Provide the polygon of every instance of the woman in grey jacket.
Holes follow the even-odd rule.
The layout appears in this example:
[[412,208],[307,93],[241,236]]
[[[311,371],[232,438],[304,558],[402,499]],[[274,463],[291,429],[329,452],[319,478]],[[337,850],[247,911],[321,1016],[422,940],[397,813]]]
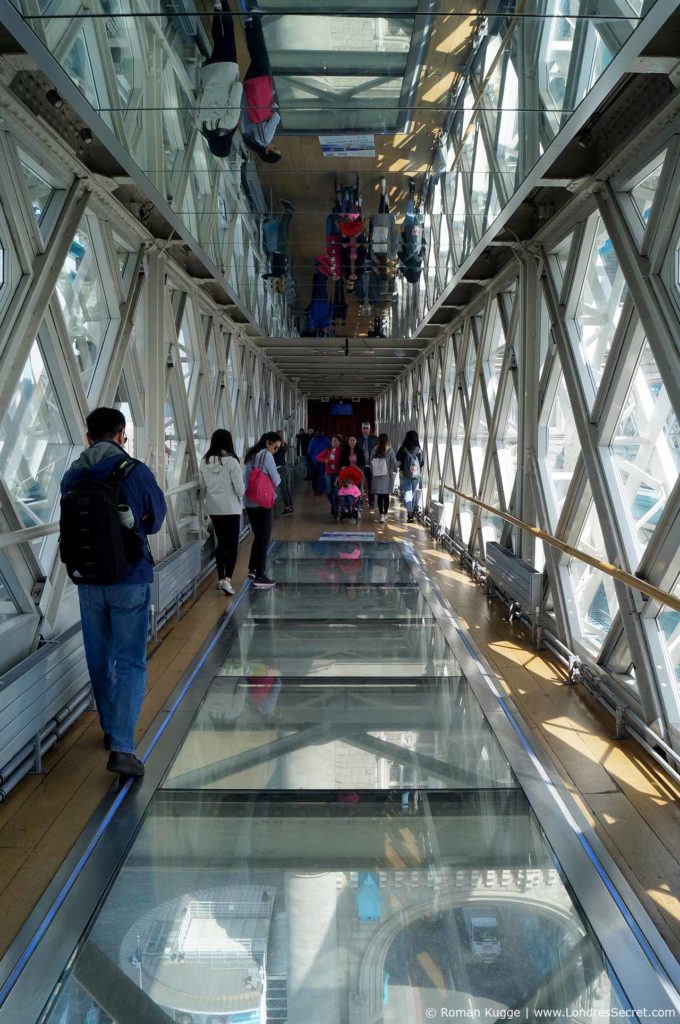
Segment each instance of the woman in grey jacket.
[[216,539],[216,559],[218,576],[217,589],[229,594],[234,594],[231,578],[237,560],[243,499],[245,487],[241,467],[235,452],[231,433],[224,429],[218,429],[212,434],[210,446],[199,466],[200,492],[205,502],[205,511],[211,517]]
[[212,24],[213,48],[211,55],[202,67],[200,75],[201,85],[200,99],[195,118],[199,131],[206,139],[211,152],[217,157],[226,158],[231,151],[232,139],[240,118],[243,90],[239,77],[233,17],[231,13],[222,11],[221,3],[215,2]]
[[386,521],[390,502],[390,496],[394,488],[395,477],[398,470],[398,466],[395,454],[391,447],[386,433],[381,433],[371,456],[372,484],[372,492],[377,498],[381,524]]

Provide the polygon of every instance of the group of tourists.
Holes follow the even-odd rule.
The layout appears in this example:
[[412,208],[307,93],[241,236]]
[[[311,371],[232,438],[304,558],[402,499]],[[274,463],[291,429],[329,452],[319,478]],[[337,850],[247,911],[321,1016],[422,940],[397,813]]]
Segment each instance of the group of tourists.
[[419,280],[425,251],[423,228],[424,219],[416,204],[416,182],[409,178],[409,198],[402,231],[398,229],[394,212],[390,209],[386,178],[381,178],[378,211],[364,222],[362,210],[362,200],[358,175],[353,186],[338,187],[336,177],[334,206],[325,223],[325,252],[316,258],[312,286],[311,300],[306,309],[306,322],[301,332],[303,336],[321,336],[341,326],[348,314],[347,294],[354,294],[366,315],[374,314],[374,336],[384,336],[384,328],[377,329],[375,325],[384,318],[395,294],[397,276],[400,271],[407,281],[414,283]]
[[326,496],[330,506],[330,515],[335,521],[350,516],[358,522],[366,502],[369,512],[374,512],[377,506],[381,524],[386,522],[397,475],[399,475],[400,491],[406,507],[408,523],[413,521],[417,507],[421,474],[424,460],[417,433],[414,429],[407,433],[399,449],[395,452],[386,433],[375,435],[369,422],[363,422],[360,437],[351,434],[346,437],[336,434],[329,436],[320,429],[299,432],[297,440],[298,454],[305,459],[307,466],[307,478],[311,480],[313,493],[318,496]]
[[[78,589],[85,656],[109,759],[107,768],[127,779],[144,775],[144,763],[135,755],[135,731],[146,689],[146,655],[154,564],[147,537],[160,531],[167,511],[164,495],[149,467],[126,453],[126,420],[120,409],[101,407],[87,416],[87,446],[61,481],[60,554],[69,576]],[[237,559],[243,510],[253,531],[247,575],[256,589],[270,589],[277,584],[267,576],[267,559],[277,487],[281,489],[285,512],[293,512],[290,482],[287,493],[285,483],[293,469],[286,460],[284,432],[267,432],[247,451],[241,464],[228,429],[216,429],[199,467],[199,489],[216,538],[217,590],[234,595],[232,579]],[[423,459],[416,431],[409,431],[395,455],[385,432],[376,437],[369,423],[363,423],[360,437],[327,436],[320,430],[298,433],[296,450],[306,458],[315,493],[326,493],[334,520],[341,514],[359,516],[364,499],[372,511],[377,503],[381,522],[385,522],[397,472],[409,519],[414,519]]]
[[[311,297],[301,329],[302,336],[323,336],[343,327],[348,311],[347,295],[354,294],[365,315],[385,316],[395,295],[398,272],[410,283],[419,281],[426,249],[415,180],[410,179],[408,204],[400,233],[388,198],[386,178],[381,178],[378,211],[364,220],[358,174],[352,185],[340,185],[335,175],[333,208],[325,220],[325,250],[315,260]],[[228,0],[214,0],[212,23],[212,50],[202,67],[195,121],[213,156],[224,159],[230,155],[236,131],[239,127],[244,144],[264,162],[278,163],[282,155],[274,140],[280,121],[272,70],[263,31],[262,15],[256,10],[244,15],[228,10]],[[289,228],[294,206],[283,199],[284,213],[264,224],[264,244],[269,257],[269,269],[263,276],[292,306],[296,297],[289,265]],[[238,63],[234,21],[242,16],[249,63],[243,78]]]

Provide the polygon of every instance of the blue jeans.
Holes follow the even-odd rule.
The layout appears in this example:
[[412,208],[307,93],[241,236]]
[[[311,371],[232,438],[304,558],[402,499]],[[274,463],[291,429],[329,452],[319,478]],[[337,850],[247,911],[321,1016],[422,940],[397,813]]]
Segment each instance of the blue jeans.
[[325,476],[325,491],[331,507],[331,515],[338,515],[338,498],[336,484],[338,474],[332,473],[327,473]]
[[102,730],[111,737],[111,750],[132,753],[135,749],[135,730],[142,705],[146,687],[146,652],[151,596],[150,583],[132,583],[131,584],[83,585],[78,587],[85,652],[89,673]]
[[325,486],[324,482],[325,472],[325,466],[321,463],[314,461],[313,464],[313,489],[315,494],[323,494]]
[[413,516],[415,510],[417,506],[417,500],[420,487],[420,479],[407,479],[403,476],[400,477],[402,496],[406,506],[408,517]]
[[355,502],[355,498],[350,495],[338,495],[337,502],[339,511],[350,514],[354,508]]

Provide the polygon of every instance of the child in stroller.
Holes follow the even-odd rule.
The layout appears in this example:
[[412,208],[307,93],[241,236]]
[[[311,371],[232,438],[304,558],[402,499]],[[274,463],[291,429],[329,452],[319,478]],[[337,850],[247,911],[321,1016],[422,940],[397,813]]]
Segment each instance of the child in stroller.
[[351,518],[358,522],[361,515],[362,497],[361,486],[363,479],[363,472],[356,466],[346,466],[341,469],[337,479],[338,497],[338,506],[340,519]]

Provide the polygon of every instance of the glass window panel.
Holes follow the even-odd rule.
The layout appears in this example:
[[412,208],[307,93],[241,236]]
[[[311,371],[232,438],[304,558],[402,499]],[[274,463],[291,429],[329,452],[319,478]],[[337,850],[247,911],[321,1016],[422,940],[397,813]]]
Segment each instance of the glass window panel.
[[473,413],[473,418],[470,439],[470,451],[475,480],[475,493],[478,494],[489,434],[485,411],[480,395]]
[[[577,22],[574,18],[562,17],[547,17],[544,22],[543,41],[539,66],[540,80],[540,93],[547,110],[562,111],[571,59],[571,55]],[[551,6],[556,14],[561,14],[565,7],[561,0],[556,0]],[[559,119],[552,125],[556,129],[559,124]],[[568,3],[565,10],[569,10]]]
[[602,32],[603,25],[594,20],[587,23],[585,53],[590,56],[589,66],[582,68],[580,88],[577,93],[576,101],[580,102],[606,69],[613,58],[614,54],[605,41]]
[[476,512],[476,507],[472,503],[462,499],[459,504],[460,535],[463,542],[469,544],[474,519]]
[[546,302],[541,292],[540,301],[539,324],[539,381],[542,375],[548,353],[553,343],[551,322]]
[[[456,383],[456,364],[455,353],[452,340],[446,342],[444,394],[447,411],[451,412],[452,407],[455,395]],[[462,342],[462,335],[457,335],[457,351],[460,351],[460,347]]]
[[460,481],[461,468],[465,429],[460,404],[456,414],[455,423],[451,435],[452,453],[454,469],[457,481]]
[[96,53],[96,45],[93,38],[90,42],[86,38],[86,29],[82,27],[66,56],[61,62],[62,67],[91,105],[96,109],[100,106],[95,83],[95,77],[90,58],[90,49]]
[[200,400],[198,403],[196,419],[193,425],[193,434],[198,460],[204,455],[208,448],[208,443],[209,439],[208,434],[207,422],[203,407],[203,403]]
[[1,623],[19,614],[19,608],[4,580],[0,574],[0,623]]
[[506,507],[510,501],[517,471],[518,419],[518,404],[512,380],[507,385],[510,391],[510,397],[506,405],[505,414],[499,427],[499,439],[497,445],[497,452]]
[[179,536],[180,546],[199,536],[199,531],[197,511],[198,503],[196,494],[194,489],[180,493],[177,497],[175,505],[175,512]]
[[639,688],[636,677],[636,669],[630,651],[629,644],[619,641],[614,650],[607,664],[607,668],[618,677],[618,681],[628,690],[639,698]]
[[[678,692],[680,692],[680,613],[671,609],[663,609],[657,617],[657,622],[661,631],[668,655]],[[680,584],[677,584],[672,592],[676,598],[680,598]]]
[[485,230],[487,208],[492,184],[487,153],[484,145],[482,133],[478,130],[477,134],[473,172],[471,176],[470,213],[471,211],[478,238]]
[[178,345],[180,357],[182,376],[187,394],[189,393],[191,385],[193,373],[196,363],[196,358],[190,324],[191,311],[188,301],[178,335]]
[[126,424],[125,431],[127,439],[126,448],[129,454],[136,458],[136,446],[135,427],[128,395],[124,381],[121,380],[113,403],[114,407],[120,410],[125,418]]
[[595,236],[575,316],[580,336],[582,353],[591,375],[595,389],[599,386],[605,364],[620,316],[627,289],[616,251],[603,223],[598,215]]
[[0,470],[18,506],[23,525],[27,527],[50,522],[59,494],[59,487],[72,447],[63,416],[37,340],[33,345],[9,406],[0,423]]
[[484,361],[485,367],[486,389],[491,414],[494,408],[499,386],[500,376],[505,352],[506,340],[502,326],[500,314],[497,307],[498,300],[494,300],[493,323],[490,332],[490,339],[487,343],[487,353]]
[[502,102],[502,108],[498,122],[496,150],[500,170],[504,173],[505,185],[508,195],[512,194],[516,178],[519,153],[519,86],[518,77],[512,60],[507,57],[505,67],[505,77]]
[[97,362],[111,319],[105,294],[97,255],[88,226],[87,218],[83,218],[69,249],[57,282],[56,289],[84,389],[88,390],[93,378]]
[[578,458],[580,447],[576,426],[563,374],[560,372],[559,380],[547,424],[547,481],[552,493],[559,514],[563,506]]
[[650,215],[656,194],[666,154],[664,151],[656,165],[644,179],[631,189],[631,195],[643,223],[646,225]]
[[551,253],[555,260],[552,266],[556,263],[560,278],[559,284],[563,283],[566,278],[567,267],[573,239],[573,231],[563,239]]
[[644,551],[661,516],[667,499],[676,482],[680,466],[680,427],[648,343],[645,341],[640,362],[624,404],[611,447],[620,479],[626,506],[633,520],[640,554]]
[[[501,536],[504,523],[501,518],[485,510],[482,510],[480,519],[481,533],[484,543],[495,542],[500,541]],[[492,485],[487,495],[484,499],[487,503],[495,507],[499,507],[499,494],[497,485],[494,476]]]
[[470,247],[471,241],[471,225],[468,221],[464,177],[462,170],[458,170],[452,176],[456,183],[456,192],[452,223],[452,233],[454,245],[454,253],[458,264],[462,263]]
[[[596,652],[600,649],[608,633],[618,608],[613,579],[603,574],[587,563],[572,558],[569,564],[575,590],[580,622],[580,632],[582,641]],[[601,529],[594,504],[592,502],[576,546],[599,559],[608,561]]]
[[177,421],[174,402],[171,393],[166,396],[164,419],[165,417],[165,456],[166,478],[166,486],[171,487],[173,483],[174,474],[177,463],[178,453],[179,447]]
[[468,398],[471,397],[474,381],[476,362],[476,350],[474,338],[474,331],[470,327],[469,334],[468,345],[466,353],[465,366],[465,377],[467,386]]
[[136,256],[131,246],[124,240],[114,233],[114,243],[116,251],[116,257],[121,277],[124,279],[126,270],[133,255]]
[[37,173],[27,164],[20,160],[22,170],[27,188],[30,202],[35,216],[38,223],[40,223],[55,190],[51,184]]
[[135,84],[135,72],[139,65],[138,58],[140,48],[137,36],[137,26],[133,17],[122,17],[118,12],[123,6],[120,0],[114,0],[110,7],[117,12],[115,17],[111,17],[106,20],[106,35],[114,68],[116,85],[121,109],[126,111],[132,97]]

